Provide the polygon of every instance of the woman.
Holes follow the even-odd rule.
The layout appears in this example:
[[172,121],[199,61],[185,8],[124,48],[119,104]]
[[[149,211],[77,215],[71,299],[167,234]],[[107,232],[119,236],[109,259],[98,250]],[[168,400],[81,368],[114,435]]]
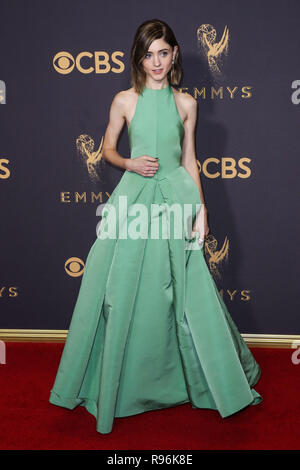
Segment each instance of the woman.
[[[189,95],[176,92],[170,83],[178,85],[181,78],[181,59],[179,46],[170,27],[161,20],[151,20],[143,23],[137,30],[131,52],[132,88],[118,93],[113,99],[103,147],[103,158],[126,170],[106,204],[95,242],[89,251],[80,289],[58,371],[50,396],[50,403],[72,409],[79,405],[84,406],[97,420],[96,430],[101,433],[111,433],[115,417],[123,417],[189,402],[193,408],[207,408],[218,410],[223,419],[247,406],[261,403],[262,397],[253,389],[262,371],[241,336],[222,299],[206,264],[203,252],[203,242],[209,231],[203,193],[197,168],[194,144],[194,135],[197,107],[196,100]],[[119,134],[125,122],[127,123],[132,158],[123,158],[116,150]]]

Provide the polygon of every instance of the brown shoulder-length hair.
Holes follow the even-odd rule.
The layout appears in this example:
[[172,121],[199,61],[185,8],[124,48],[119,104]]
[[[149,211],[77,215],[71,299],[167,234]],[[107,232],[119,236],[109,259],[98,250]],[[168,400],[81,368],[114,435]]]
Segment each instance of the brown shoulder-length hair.
[[173,49],[176,44],[178,46],[178,50],[172,66],[167,76],[170,84],[179,85],[182,75],[182,68],[181,51],[174,34],[172,30],[164,21],[156,19],[146,21],[139,26],[135,34],[130,56],[131,66],[131,83],[137,93],[140,94],[145,86],[146,78],[146,74],[143,68],[142,63],[152,42],[157,39],[162,39],[168,43]]

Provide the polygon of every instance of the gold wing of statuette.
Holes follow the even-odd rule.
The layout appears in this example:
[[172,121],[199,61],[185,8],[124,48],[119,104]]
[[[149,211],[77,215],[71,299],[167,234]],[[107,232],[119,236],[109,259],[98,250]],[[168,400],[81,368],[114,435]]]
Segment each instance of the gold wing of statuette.
[[223,243],[222,248],[219,250],[212,251],[209,246],[208,244],[206,248],[209,255],[210,257],[209,262],[212,263],[218,264],[219,263],[227,256],[229,247],[229,241],[227,237],[225,237],[225,239]]

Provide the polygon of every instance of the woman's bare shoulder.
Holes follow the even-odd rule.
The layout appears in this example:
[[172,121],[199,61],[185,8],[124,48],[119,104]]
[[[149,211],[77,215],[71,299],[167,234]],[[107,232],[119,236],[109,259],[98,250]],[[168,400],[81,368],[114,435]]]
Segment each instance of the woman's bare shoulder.
[[172,88],[174,92],[174,97],[176,101],[177,107],[180,114],[183,122],[185,122],[188,117],[191,116],[195,115],[197,108],[197,101],[193,96],[188,93],[179,91],[175,89],[172,86]]
[[137,94],[134,89],[133,87],[125,90],[122,90],[116,93],[114,97],[114,100],[125,104],[136,98]]
[[135,107],[137,102],[138,96],[133,87],[128,89],[117,92],[114,96],[112,102],[111,109],[116,113],[121,116],[126,120],[127,124],[131,121],[132,117],[132,111]]
[[128,89],[117,92],[114,97],[112,103],[113,107],[119,111],[126,119],[128,121],[130,118],[129,113],[130,115],[130,111],[136,104],[137,98],[138,96],[133,87]]
[[177,97],[175,98],[181,101],[183,105],[188,107],[190,106],[197,105],[197,100],[190,94],[186,92],[183,92],[179,91],[172,87],[174,94]]

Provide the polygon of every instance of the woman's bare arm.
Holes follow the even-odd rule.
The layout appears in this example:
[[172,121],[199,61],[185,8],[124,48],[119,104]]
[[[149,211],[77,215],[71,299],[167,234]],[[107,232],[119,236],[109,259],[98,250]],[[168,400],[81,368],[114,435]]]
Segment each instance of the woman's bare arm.
[[131,158],[123,158],[117,151],[117,144],[120,133],[126,120],[125,113],[126,105],[128,109],[128,96],[123,90],[115,95],[111,105],[109,117],[109,123],[106,130],[103,144],[102,157],[114,165],[118,166],[128,171],[132,171],[146,177],[150,177],[154,175],[158,169],[159,165],[156,158],[148,155],[142,155],[133,159]]
[[125,121],[125,114],[124,112],[126,104],[126,99],[122,90],[116,94],[112,102],[110,109],[109,118],[109,122],[105,133],[102,151],[102,157],[107,161],[115,165],[124,169],[127,169],[128,163],[128,159],[121,156],[117,151],[117,144],[120,133],[124,125]]
[[195,130],[197,115],[197,102],[191,95],[187,95],[185,103],[187,117],[184,122],[185,132],[184,140],[182,150],[182,164],[185,168],[190,174],[198,187],[200,193],[201,201],[205,206],[204,196],[203,192],[199,173],[196,159],[195,146]]
[[206,238],[210,230],[207,219],[207,209],[205,203],[201,182],[196,159],[195,146],[195,131],[197,116],[197,102],[190,94],[185,101],[187,117],[184,124],[185,130],[185,135],[183,144],[182,159],[182,164],[190,174],[194,180],[199,190],[202,204],[200,211],[198,212],[193,225],[193,232],[199,232],[200,236],[198,240],[199,245],[203,242],[203,237]]

